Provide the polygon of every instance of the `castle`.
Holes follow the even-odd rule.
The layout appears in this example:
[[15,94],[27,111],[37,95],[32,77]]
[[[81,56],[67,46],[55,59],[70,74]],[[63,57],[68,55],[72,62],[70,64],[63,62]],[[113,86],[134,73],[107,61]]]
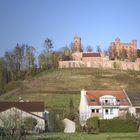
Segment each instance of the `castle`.
[[110,59],[114,59],[112,60],[117,59],[123,60],[127,59],[132,60],[134,61],[137,57],[137,40],[132,40],[132,42],[130,43],[121,43],[120,39],[118,38],[116,38],[114,42],[111,42],[110,47]]
[[81,52],[82,48],[81,50],[81,38],[79,36],[75,35],[74,38],[74,52]]
[[116,38],[114,42],[111,42],[109,49],[109,56],[105,56],[105,54],[101,52],[83,52],[82,50],[81,43],[81,39],[78,35],[74,36],[74,44],[73,48],[72,59],[68,61],[59,61],[59,68],[66,68],[89,67],[96,68],[115,69],[119,69],[126,70],[130,69],[135,70],[140,70],[140,61],[138,61],[137,54],[137,40],[132,40],[132,42],[130,43],[121,43],[120,39],[118,38]]

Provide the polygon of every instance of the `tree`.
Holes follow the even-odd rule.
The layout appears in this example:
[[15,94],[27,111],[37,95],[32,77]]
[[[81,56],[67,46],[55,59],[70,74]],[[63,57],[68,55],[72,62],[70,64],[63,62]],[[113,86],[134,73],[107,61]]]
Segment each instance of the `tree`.
[[64,126],[62,122],[62,118],[60,118],[60,116],[57,112],[51,111],[50,113],[49,111],[48,125],[50,131],[53,132],[62,132],[64,130]]
[[69,47],[72,52],[76,51],[74,49],[74,43],[72,41],[69,46]]
[[28,117],[24,118],[24,126],[27,131],[32,131],[35,127],[37,124],[37,120],[35,118],[31,117]]
[[127,50],[123,48],[121,52],[121,59],[123,60],[127,59]]
[[5,72],[7,72],[4,66],[4,61],[1,57],[0,60],[0,94],[4,93],[5,89],[6,79],[7,74],[6,76],[7,73]]
[[47,59],[46,54],[47,53],[43,52],[38,56],[39,66],[42,70],[48,69],[47,68]]
[[91,117],[93,118],[89,118],[86,123],[87,127],[87,129],[88,133],[92,133],[95,134],[99,133],[99,125],[98,121],[99,123],[99,118],[97,117]]
[[118,55],[116,47],[112,48],[110,45],[108,52],[109,50],[109,58],[113,60],[118,58]]
[[40,67],[42,68],[40,69],[44,68],[43,69],[51,68],[53,65],[53,54],[52,50],[53,46],[53,43],[51,39],[47,38],[44,42],[44,44],[45,50],[40,54],[38,58]]
[[92,52],[93,50],[91,46],[89,44],[86,49],[88,53],[89,52]]
[[22,124],[21,115],[17,110],[13,110],[13,113],[8,112],[7,111],[5,115],[5,113],[1,113],[0,116],[0,120],[1,124],[3,127],[4,138],[8,140],[18,140],[18,139],[20,135],[19,131],[17,130],[20,130]]
[[139,57],[140,59],[140,49],[137,49],[137,57]]
[[35,53],[35,48],[31,46],[26,45],[26,65],[27,69],[29,69],[34,68],[35,64],[35,56],[34,51]]
[[63,61],[67,61],[72,59],[72,51],[68,48],[67,44],[65,47],[61,48],[62,58]]
[[74,106],[73,101],[74,100],[70,99],[69,106],[68,118],[71,120],[75,120],[76,118],[76,112]]
[[53,47],[53,43],[51,39],[50,38],[46,38],[45,43],[44,41],[44,46],[47,52],[51,52]]
[[101,53],[102,51],[100,46],[98,45],[96,49],[97,52]]

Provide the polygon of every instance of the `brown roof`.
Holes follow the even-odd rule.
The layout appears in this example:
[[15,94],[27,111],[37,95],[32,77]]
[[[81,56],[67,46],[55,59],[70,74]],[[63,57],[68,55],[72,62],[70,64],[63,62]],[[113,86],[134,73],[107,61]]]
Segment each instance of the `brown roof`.
[[133,106],[140,106],[140,91],[126,91],[127,94]]
[[100,53],[95,53],[91,52],[91,54],[89,51],[88,53],[84,53],[83,52],[82,57],[101,57]]
[[8,109],[12,107],[16,107],[22,110],[29,112],[43,112],[44,110],[44,102],[0,102],[0,112]]
[[[88,103],[90,106],[96,106],[101,105],[99,101],[99,98],[102,96],[107,95],[111,95],[117,98],[117,100],[121,101],[120,102],[120,105],[125,106],[126,106],[130,105],[128,100],[125,94],[122,90],[88,90],[86,94]],[[96,100],[94,102],[91,100]]]

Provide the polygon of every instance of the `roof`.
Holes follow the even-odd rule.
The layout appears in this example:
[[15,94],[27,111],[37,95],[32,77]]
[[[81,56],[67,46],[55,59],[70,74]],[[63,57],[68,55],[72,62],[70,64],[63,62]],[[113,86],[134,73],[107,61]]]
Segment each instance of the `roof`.
[[[126,95],[125,94],[122,90],[87,90],[86,94],[87,98],[87,99],[89,106],[99,106],[101,105],[99,101],[99,99],[101,96],[110,95],[116,97],[116,99],[120,101],[121,102],[119,102],[121,106],[126,106],[130,105]],[[96,101],[93,101],[94,100]]]
[[83,52],[82,57],[101,57],[100,53],[86,52],[88,53],[84,53]]
[[127,95],[128,95],[129,99],[130,100],[132,105],[135,106],[140,106],[140,91],[126,91]]
[[28,112],[43,112],[44,110],[44,102],[0,102],[0,112],[1,112],[8,109],[12,107],[15,107]]
[[5,110],[1,111],[3,112],[9,109],[15,108],[16,109],[20,110],[29,114],[37,117],[41,119],[46,120],[44,118],[35,114],[21,109],[17,107],[12,107],[10,108],[9,108]]

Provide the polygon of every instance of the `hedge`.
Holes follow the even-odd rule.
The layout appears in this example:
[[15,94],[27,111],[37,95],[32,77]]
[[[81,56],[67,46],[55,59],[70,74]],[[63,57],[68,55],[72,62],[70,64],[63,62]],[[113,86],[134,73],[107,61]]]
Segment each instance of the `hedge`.
[[94,118],[89,118],[86,123],[87,127],[87,132],[90,133],[94,133],[95,134],[96,132],[96,135],[99,131],[99,118],[97,117],[92,117]]
[[121,119],[117,118],[119,119],[104,120],[100,120],[100,132],[136,132],[137,130],[137,126],[136,122],[135,122],[131,119]]

